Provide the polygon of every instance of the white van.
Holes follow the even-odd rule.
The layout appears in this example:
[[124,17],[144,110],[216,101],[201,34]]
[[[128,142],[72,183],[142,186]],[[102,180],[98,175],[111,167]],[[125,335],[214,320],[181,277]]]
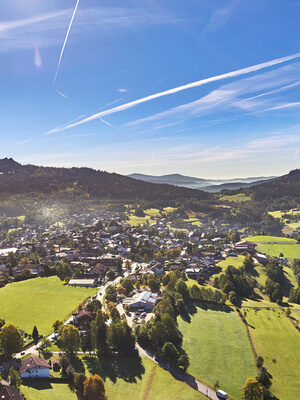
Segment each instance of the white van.
[[226,399],[228,398],[228,394],[225,392],[221,390],[217,390],[216,393],[217,397],[220,399]]

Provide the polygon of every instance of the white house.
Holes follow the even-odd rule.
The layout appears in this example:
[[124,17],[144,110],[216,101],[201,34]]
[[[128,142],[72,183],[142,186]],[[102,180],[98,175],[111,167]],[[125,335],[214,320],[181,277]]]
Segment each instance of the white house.
[[142,308],[146,310],[152,310],[153,308],[161,298],[155,293],[154,293],[146,291],[139,293],[135,294],[132,298],[127,298],[123,301],[123,305],[127,304],[129,305],[131,309],[137,309]]
[[30,357],[24,360],[23,360],[20,366],[19,372],[21,378],[49,378],[49,373],[50,367],[46,360],[43,359],[38,357]]

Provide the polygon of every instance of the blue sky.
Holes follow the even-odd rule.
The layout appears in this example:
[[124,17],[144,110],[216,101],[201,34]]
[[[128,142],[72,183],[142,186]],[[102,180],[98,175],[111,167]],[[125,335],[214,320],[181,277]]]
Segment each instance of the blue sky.
[[[300,166],[300,1],[290,0],[139,0],[116,1],[112,0],[80,0],[63,53],[61,52],[76,0],[2,0],[0,18],[0,126],[1,144],[0,157],[10,156],[23,163],[57,166],[85,166],[126,174],[137,172],[157,175],[171,173],[176,173],[207,178],[224,178],[282,174]],[[60,55],[62,55],[57,77],[54,81]]]

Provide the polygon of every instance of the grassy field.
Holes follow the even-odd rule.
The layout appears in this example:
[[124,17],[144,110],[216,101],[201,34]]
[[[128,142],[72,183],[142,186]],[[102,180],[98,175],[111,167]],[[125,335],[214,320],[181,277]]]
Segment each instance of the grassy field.
[[169,213],[170,213],[174,212],[178,209],[174,207],[167,207],[163,208],[164,212]]
[[148,223],[150,224],[155,223],[155,220],[151,219],[152,218],[148,215],[147,215],[144,217],[139,217],[132,215],[131,214],[126,222],[132,226],[136,226],[141,225]]
[[[206,397],[197,392],[186,384],[176,380],[167,372],[147,358],[142,359],[144,370],[144,372],[139,380],[138,376],[133,382],[127,382],[123,379],[111,379],[107,378],[105,381],[108,399],[113,400],[126,400],[134,397],[137,400],[154,400],[158,399],[187,400],[204,400]],[[97,369],[92,372],[97,372]]]
[[245,240],[256,243],[296,243],[296,240],[294,239],[283,237],[269,236],[265,236],[261,235],[263,236],[257,236],[247,237]]
[[290,209],[292,210],[284,211],[275,211],[267,213],[269,214],[275,218],[283,218],[281,217],[285,214],[294,215],[298,215],[300,214],[300,210],[294,209]]
[[283,218],[284,213],[285,214],[292,215],[300,215],[300,210],[296,209],[291,209],[293,210],[285,211],[277,211],[269,212],[269,214],[276,218],[280,219],[285,225],[282,231],[285,233],[292,233],[294,230],[299,228],[300,226],[300,222],[289,222],[289,219]]
[[63,319],[73,312],[76,307],[86,298],[93,295],[97,289],[89,288],[79,288],[64,286],[59,278],[53,276],[48,278],[35,278],[30,280],[9,284],[0,289],[0,317],[4,319],[8,322],[12,322],[25,331],[31,333],[35,324],[40,334],[51,334],[53,322],[58,319]]
[[[169,374],[150,360],[145,358],[134,361],[131,359],[118,358],[118,360],[104,362],[95,357],[82,357],[77,366],[77,371],[84,372],[87,376],[96,373],[104,378],[107,398],[110,400],[126,400],[134,397],[137,400],[155,400],[159,399],[174,400],[205,400],[206,397],[197,392],[186,384],[176,380]],[[22,386],[21,390],[26,395],[28,400],[72,400],[78,399],[76,395],[72,393],[67,384],[51,384],[37,383],[34,387]]]
[[71,391],[67,384],[55,383],[41,382],[37,382],[32,386],[22,385],[20,389],[23,395],[25,395],[26,399],[31,400],[77,400],[77,395]]
[[257,353],[263,357],[265,361],[265,365],[273,376],[273,384],[271,388],[272,393],[281,399],[288,400],[294,400],[299,397],[300,385],[299,373],[300,357],[300,335],[280,309],[271,309],[273,310],[261,309],[257,311],[251,309],[247,309],[246,319],[250,326],[250,331]]
[[243,264],[243,262],[245,258],[245,256],[241,255],[236,256],[238,257],[228,257],[224,260],[221,261],[216,265],[222,268],[222,270],[224,270],[230,265],[235,266],[233,267],[240,268]]
[[233,202],[241,202],[250,201],[251,199],[251,197],[249,196],[247,196],[243,193],[238,193],[240,194],[232,195],[224,195],[220,197],[221,202],[222,201]]
[[184,221],[190,223],[191,225],[198,226],[198,227],[202,225],[202,222],[197,218],[191,218],[187,219],[184,219]]
[[281,253],[285,256],[284,257],[293,259],[294,258],[300,258],[300,244],[289,244],[285,243],[275,244],[267,244],[259,243],[257,247],[258,251],[262,253],[264,253],[270,256],[274,256],[278,257]]
[[197,306],[197,311],[191,318],[190,323],[179,318],[179,327],[183,335],[183,347],[187,352],[190,359],[190,365],[189,372],[195,376],[213,386],[218,380],[222,389],[229,393],[232,398],[237,399],[241,399],[241,389],[248,377],[256,377],[255,361],[247,335],[246,330],[240,318],[235,311],[228,307],[225,308],[227,312],[216,309],[202,309]]
[[145,214],[150,216],[151,217],[156,217],[160,215],[160,210],[155,208],[151,208],[144,211]]
[[214,274],[212,275],[211,280],[213,282],[215,278],[220,276],[226,269],[229,265],[233,266],[236,268],[240,268],[243,264],[243,263],[245,256],[241,255],[236,256],[238,257],[228,257],[224,260],[219,261],[216,265],[222,269],[223,270],[216,274]]

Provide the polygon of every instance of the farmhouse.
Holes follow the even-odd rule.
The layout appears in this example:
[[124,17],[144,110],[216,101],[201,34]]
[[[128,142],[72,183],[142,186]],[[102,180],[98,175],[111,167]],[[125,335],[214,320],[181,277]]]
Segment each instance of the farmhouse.
[[155,293],[150,292],[146,291],[143,291],[143,292],[135,294],[134,296],[130,298],[126,298],[123,302],[123,306],[124,305],[128,304],[131,309],[137,309],[142,308],[146,310],[152,310],[155,305],[156,305],[159,300],[160,302],[160,297]]
[[247,252],[251,254],[255,253],[255,250],[256,244],[252,242],[246,241],[236,242],[235,247],[236,251],[241,252]]
[[49,373],[50,367],[46,360],[43,359],[38,357],[30,357],[24,360],[23,360],[20,366],[19,372],[22,379],[25,378],[49,378]]
[[69,286],[73,286],[90,287],[96,287],[97,285],[97,279],[70,279],[69,283],[68,284]]

